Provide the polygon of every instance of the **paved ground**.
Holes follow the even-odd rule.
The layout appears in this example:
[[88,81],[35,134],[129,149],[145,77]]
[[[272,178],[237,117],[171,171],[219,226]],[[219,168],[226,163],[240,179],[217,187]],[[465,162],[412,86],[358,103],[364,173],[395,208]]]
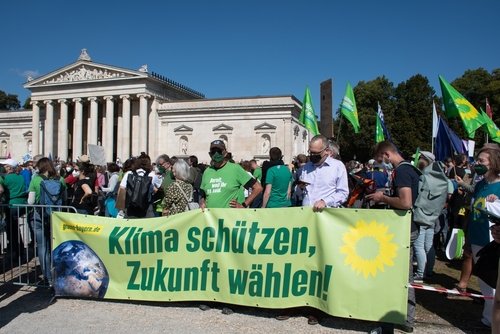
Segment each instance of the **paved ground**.
[[[326,317],[316,326],[309,326],[304,315],[297,315],[286,321],[275,320],[278,311],[248,308],[235,308],[235,313],[231,315],[223,315],[218,308],[205,311],[198,310],[197,303],[141,303],[117,301],[102,301],[59,298],[51,302],[52,297],[48,289],[44,288],[25,287],[9,283],[0,285],[0,333],[86,333],[93,331],[108,333],[295,333],[366,333],[377,325],[375,323],[331,317]],[[414,333],[434,333],[438,334],[457,333],[489,333],[490,331],[482,326],[479,321],[482,308],[480,301],[462,297],[453,299],[447,296],[433,292],[417,290],[417,321]],[[450,287],[458,276],[459,263],[438,261],[432,285]],[[477,292],[477,282],[473,280],[470,286]]]

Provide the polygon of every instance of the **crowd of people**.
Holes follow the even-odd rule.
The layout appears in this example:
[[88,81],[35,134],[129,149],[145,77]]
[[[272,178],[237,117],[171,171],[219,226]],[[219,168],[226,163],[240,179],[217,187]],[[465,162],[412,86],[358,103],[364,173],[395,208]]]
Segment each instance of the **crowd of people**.
[[[21,165],[9,158],[4,162],[0,171],[0,185],[8,244],[7,251],[18,257],[24,248],[20,246],[17,223],[19,211],[11,208],[13,204],[44,204],[45,180],[53,180],[60,184],[59,204],[75,208],[77,213],[129,219],[170,216],[195,208],[277,208],[295,206],[309,206],[316,212],[337,207],[412,209],[418,196],[421,179],[429,167],[437,162],[432,152],[422,151],[410,165],[391,141],[377,143],[372,159],[363,164],[357,161],[341,162],[339,145],[333,140],[318,134],[310,140],[308,155],[300,154],[289,164],[284,163],[280,147],[269,148],[269,159],[260,164],[255,160],[243,161],[235,163],[223,140],[213,140],[209,146],[210,165],[199,164],[196,156],[182,159],[162,154],[153,161],[145,152],[122,163],[109,163],[105,166],[95,166],[87,155],[80,156],[76,162],[53,161],[46,157],[37,156]],[[455,288],[460,292],[465,292],[479,250],[491,241],[490,224],[483,212],[475,209],[485,207],[485,202],[495,203],[500,196],[500,150],[497,144],[486,144],[478,153],[474,161],[463,154],[441,161],[442,172],[449,183],[443,195],[447,198],[438,219],[422,224],[411,221],[409,278],[410,282],[421,283],[432,277],[436,249],[443,252],[453,228],[460,228],[466,231],[462,271]],[[30,219],[30,224],[45,280],[51,282],[50,263],[49,219],[45,212],[35,210]],[[409,289],[407,323],[399,328],[406,332],[413,332],[415,312],[415,295],[413,289]],[[481,322],[488,327],[492,326],[493,300],[486,300]],[[480,281],[481,292],[490,297],[495,294],[495,289]],[[310,315],[308,322],[315,325],[318,321],[316,315]],[[285,312],[277,318],[284,320],[289,316]],[[230,308],[224,308],[222,312],[231,313]]]

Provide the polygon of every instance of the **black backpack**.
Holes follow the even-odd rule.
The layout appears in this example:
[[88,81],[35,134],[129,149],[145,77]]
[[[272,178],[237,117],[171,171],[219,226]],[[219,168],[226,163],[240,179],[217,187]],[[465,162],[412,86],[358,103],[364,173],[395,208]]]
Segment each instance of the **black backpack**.
[[145,172],[142,176],[135,171],[132,171],[128,176],[127,180],[126,193],[126,198],[125,202],[127,209],[135,209],[143,211],[146,211],[151,202],[151,192],[152,180]]

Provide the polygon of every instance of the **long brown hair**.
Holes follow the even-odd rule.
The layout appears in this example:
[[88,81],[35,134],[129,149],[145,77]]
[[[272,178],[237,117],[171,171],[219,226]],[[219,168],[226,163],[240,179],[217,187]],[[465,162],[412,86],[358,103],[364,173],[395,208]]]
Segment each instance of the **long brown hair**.
[[36,167],[39,169],[39,174],[45,175],[46,172],[48,177],[49,178],[57,178],[58,176],[57,172],[52,162],[49,158],[45,157],[44,157],[37,161]]

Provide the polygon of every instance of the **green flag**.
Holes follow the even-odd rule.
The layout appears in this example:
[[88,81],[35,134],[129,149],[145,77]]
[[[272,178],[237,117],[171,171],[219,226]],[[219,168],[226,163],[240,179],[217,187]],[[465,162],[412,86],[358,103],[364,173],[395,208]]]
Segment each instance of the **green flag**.
[[353,90],[350,84],[351,83],[347,83],[346,91],[345,95],[341,104],[341,113],[352,125],[354,129],[355,133],[358,133],[360,128],[358,117],[357,109],[354,95]]
[[413,156],[413,163],[412,161],[413,166],[417,167],[420,156],[420,149],[418,146],[415,153]]
[[377,143],[381,142],[385,140],[383,129],[380,118],[379,114],[377,112],[376,116],[376,120],[375,139],[375,143]]
[[485,123],[484,125],[486,129],[488,134],[493,141],[500,143],[500,131],[496,125],[490,117],[480,108],[480,111]]
[[311,132],[313,136],[318,135],[319,131],[317,126],[316,117],[313,107],[309,88],[307,87],[306,89],[301,112],[299,116],[299,121],[304,125],[307,130]]
[[440,75],[439,79],[442,93],[446,116],[449,118],[460,117],[469,138],[474,139],[475,131],[485,123],[485,121],[481,115],[473,105],[467,100]]

